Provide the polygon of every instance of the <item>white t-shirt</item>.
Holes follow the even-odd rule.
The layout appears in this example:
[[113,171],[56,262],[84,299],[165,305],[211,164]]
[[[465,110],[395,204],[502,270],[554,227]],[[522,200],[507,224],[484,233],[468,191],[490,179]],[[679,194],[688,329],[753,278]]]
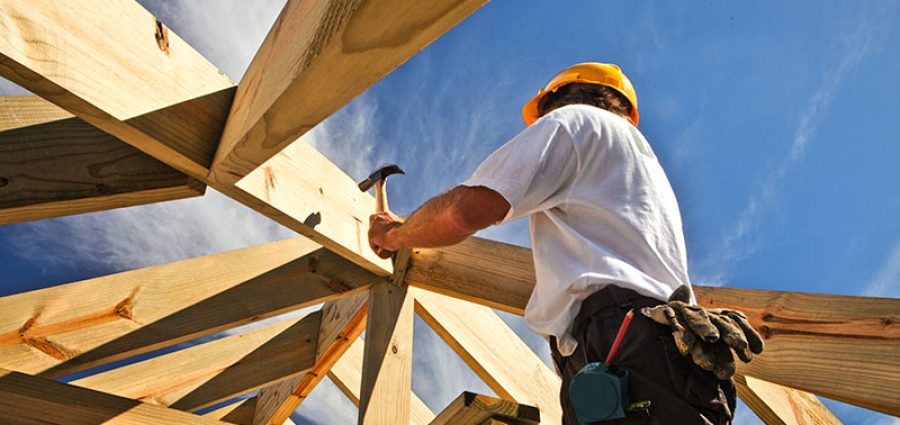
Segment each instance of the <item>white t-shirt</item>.
[[587,105],[569,105],[553,111],[537,121],[488,157],[463,185],[487,187],[503,195],[512,207],[503,222],[528,215],[537,282],[525,311],[526,322],[536,333],[557,336],[559,352],[567,356],[574,352],[578,342],[568,333],[584,299],[609,284],[614,284],[660,300],[666,300],[678,285],[689,284],[682,223],[676,199],[666,176],[650,146],[639,130],[624,119],[605,110]]

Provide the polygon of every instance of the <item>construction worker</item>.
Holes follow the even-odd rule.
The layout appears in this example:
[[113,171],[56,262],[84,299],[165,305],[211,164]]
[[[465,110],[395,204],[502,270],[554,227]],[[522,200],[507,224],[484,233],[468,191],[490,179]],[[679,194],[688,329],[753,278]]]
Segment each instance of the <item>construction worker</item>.
[[581,63],[561,71],[523,107],[523,115],[527,128],[487,158],[466,182],[425,203],[404,221],[388,213],[374,214],[370,220],[369,243],[383,259],[401,247],[436,247],[456,244],[485,227],[528,216],[537,281],[525,311],[526,322],[533,330],[549,338],[552,356],[562,380],[561,399],[565,425],[579,424],[568,386],[585,364],[604,360],[627,312],[633,309],[644,312],[633,316],[613,363],[628,370],[630,408],[624,418],[601,422],[621,424],[730,424],[735,409],[734,364],[732,348],[747,362],[752,352],[761,352],[763,343],[740,312],[703,309],[692,305],[681,217],[674,193],[649,143],[637,128],[639,120],[637,96],[630,81],[615,64]]

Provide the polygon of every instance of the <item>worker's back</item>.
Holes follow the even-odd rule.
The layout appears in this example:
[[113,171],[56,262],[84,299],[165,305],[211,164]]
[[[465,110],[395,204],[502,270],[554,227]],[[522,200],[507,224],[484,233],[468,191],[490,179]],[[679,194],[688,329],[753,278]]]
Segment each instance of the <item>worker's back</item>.
[[[559,337],[560,352],[567,356],[575,349],[575,340],[566,332],[587,296],[610,283],[664,301],[676,287],[688,283],[685,246],[679,209],[669,182],[648,143],[638,130],[624,119],[602,109],[585,105],[569,105],[553,111],[536,122],[486,160],[466,186],[482,184],[498,191],[510,201],[512,208],[506,220],[528,215],[538,282],[526,309],[526,321],[536,332]],[[510,167],[517,167],[522,180],[514,184],[506,182]]]

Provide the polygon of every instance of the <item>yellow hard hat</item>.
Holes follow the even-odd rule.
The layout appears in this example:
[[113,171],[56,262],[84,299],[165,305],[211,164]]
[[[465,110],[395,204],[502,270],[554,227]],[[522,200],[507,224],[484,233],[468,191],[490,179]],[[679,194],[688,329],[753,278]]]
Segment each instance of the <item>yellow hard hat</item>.
[[592,62],[587,62],[573,65],[554,76],[546,86],[542,89],[530,100],[524,106],[522,112],[525,123],[528,127],[540,117],[539,106],[541,100],[546,94],[554,92],[563,86],[573,83],[586,83],[607,86],[619,92],[631,103],[632,111],[629,120],[633,125],[637,126],[639,119],[637,96],[632,84],[617,65]]

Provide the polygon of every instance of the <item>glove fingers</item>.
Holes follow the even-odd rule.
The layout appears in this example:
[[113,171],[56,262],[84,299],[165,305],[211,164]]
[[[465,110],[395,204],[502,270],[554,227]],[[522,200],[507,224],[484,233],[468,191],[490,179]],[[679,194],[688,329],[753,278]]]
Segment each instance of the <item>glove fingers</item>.
[[715,358],[715,367],[713,371],[717,378],[724,381],[732,378],[736,371],[736,367],[732,353],[728,346],[721,343],[714,344],[713,350]]
[[748,351],[748,342],[739,326],[729,317],[725,315],[709,314],[710,321],[716,326],[720,333],[722,340],[730,347],[736,351]]
[[764,349],[764,344],[763,340],[759,334],[749,323],[745,315],[741,312],[732,310],[725,313],[726,315],[732,319],[741,328],[748,343],[748,346],[751,352],[755,354],[760,354]]
[[694,363],[703,369],[709,371],[714,371],[716,360],[713,349],[714,349],[713,344],[709,344],[698,340],[690,349],[691,356]]
[[718,341],[720,336],[719,332],[715,325],[710,321],[709,316],[702,308],[696,308],[677,301],[670,304],[683,323],[695,333],[704,341],[710,343]]

